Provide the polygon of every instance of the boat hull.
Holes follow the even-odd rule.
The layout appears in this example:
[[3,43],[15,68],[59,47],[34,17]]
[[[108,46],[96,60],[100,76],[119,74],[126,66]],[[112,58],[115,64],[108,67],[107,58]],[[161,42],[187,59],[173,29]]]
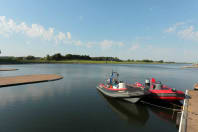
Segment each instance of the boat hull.
[[142,99],[146,94],[143,90],[138,90],[136,89],[132,92],[133,91],[123,90],[118,91],[120,90],[109,90],[103,87],[99,86],[97,86],[97,88],[100,92],[109,97],[114,98],[115,98],[127,101],[132,103],[136,103]]
[[152,91],[149,97],[152,98],[164,100],[170,101],[183,100],[184,100],[185,96],[185,94],[170,93],[154,93]]
[[[164,86],[160,89],[155,89],[151,88],[154,86],[152,85],[149,89],[150,94],[146,97],[153,99],[158,99],[168,101],[175,101],[184,100],[186,96],[184,92],[182,91],[177,90],[172,88],[170,88],[165,85],[162,85]],[[146,87],[141,84],[140,86],[136,85],[141,83],[138,82],[135,84],[130,85],[137,88],[141,88],[146,89],[144,88]]]

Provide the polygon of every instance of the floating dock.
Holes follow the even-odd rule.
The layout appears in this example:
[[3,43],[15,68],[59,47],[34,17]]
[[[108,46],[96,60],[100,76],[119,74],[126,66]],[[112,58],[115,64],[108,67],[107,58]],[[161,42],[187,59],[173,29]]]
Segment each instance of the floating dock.
[[189,97],[190,95],[189,99],[185,99],[184,101],[183,110],[181,116],[179,130],[179,132],[198,132],[198,91],[196,90],[187,90],[186,92]]
[[0,71],[14,71],[19,69],[13,69],[9,68],[3,69],[5,68],[0,68]]
[[63,78],[62,76],[53,74],[41,74],[37,75],[28,75],[18,76],[4,77],[0,77],[0,87],[12,86],[17,85],[27,84],[36,83],[42,82],[53,81],[58,80]]

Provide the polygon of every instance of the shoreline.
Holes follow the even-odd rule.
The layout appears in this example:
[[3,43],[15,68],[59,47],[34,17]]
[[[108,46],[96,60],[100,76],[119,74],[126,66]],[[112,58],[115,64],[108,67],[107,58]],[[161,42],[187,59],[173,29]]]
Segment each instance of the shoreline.
[[59,61],[51,60],[53,61],[39,60],[27,60],[29,61],[25,60],[27,61],[19,61],[15,62],[17,61],[13,62],[12,61],[10,62],[0,62],[0,65],[11,65],[26,64],[176,64],[178,63],[163,62],[164,63],[156,62],[137,62],[133,61],[135,62],[123,61],[100,61],[84,60],[73,60]]
[[184,66],[181,68],[198,68],[198,64],[193,64],[195,65],[188,66]]

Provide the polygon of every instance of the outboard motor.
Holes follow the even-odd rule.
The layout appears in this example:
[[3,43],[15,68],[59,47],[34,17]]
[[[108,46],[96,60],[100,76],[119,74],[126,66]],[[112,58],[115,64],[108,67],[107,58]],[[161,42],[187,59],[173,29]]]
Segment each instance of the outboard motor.
[[163,87],[162,86],[161,82],[157,82],[155,85],[155,89],[158,90],[159,90]]
[[121,81],[119,84],[119,88],[126,88],[126,84],[125,83]]
[[145,81],[145,86],[146,88],[150,88],[150,81],[151,80],[147,79]]

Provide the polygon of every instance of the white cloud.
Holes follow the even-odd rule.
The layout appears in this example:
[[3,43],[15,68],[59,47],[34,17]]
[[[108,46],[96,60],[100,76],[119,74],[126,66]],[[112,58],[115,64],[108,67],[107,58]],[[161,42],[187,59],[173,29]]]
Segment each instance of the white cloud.
[[138,49],[139,47],[140,49],[140,46],[137,42],[136,44],[132,44],[132,46],[130,48],[131,51],[134,51]]
[[198,40],[198,31],[196,31],[194,30],[194,26],[189,26],[189,27],[183,30],[181,30],[177,32],[178,36],[179,36],[184,39],[197,40]]
[[82,46],[83,45],[82,41],[78,40],[79,41],[74,41],[74,44],[77,46]]
[[109,49],[110,48],[114,46],[118,46],[117,47],[119,46],[120,47],[124,45],[124,43],[123,42],[108,40],[104,40],[100,42],[99,43],[99,44],[103,50]]
[[186,23],[177,23],[175,24],[171,27],[169,27],[169,28],[165,30],[165,32],[170,33],[170,32],[174,33],[179,36],[179,37],[183,39],[194,40],[198,41],[198,31],[196,31],[193,25],[187,26],[183,27],[185,26],[181,26],[185,24]]
[[[53,28],[52,27],[46,28],[43,26],[39,24],[33,24],[29,25],[24,22],[20,22],[20,23],[17,22],[12,19],[6,19],[6,17],[4,16],[0,16],[0,34],[1,36],[10,37],[16,34],[20,34],[25,36],[29,38],[34,38],[38,39],[38,38],[42,40],[49,41],[56,43],[56,44],[61,43],[68,44],[72,44],[76,46],[84,46],[90,48],[94,46],[100,47],[104,50],[109,49],[113,47],[119,47],[124,46],[124,43],[120,41],[106,40],[94,42],[84,42],[80,40],[72,40],[72,37],[70,32],[65,32],[67,33],[62,32],[58,32]],[[83,15],[79,18],[83,19]],[[28,43],[29,45],[29,42]]]
[[63,32],[59,32],[55,37],[55,38],[56,43],[60,43],[58,42],[62,41],[66,40],[66,36]]
[[122,42],[118,42],[117,45],[120,46],[124,46],[124,43]]
[[67,38],[70,39],[71,39],[71,33],[69,32],[67,32]]
[[113,41],[109,40],[105,40],[100,43],[100,44],[103,50],[104,49],[108,49],[112,47],[113,43]]
[[60,31],[57,35],[54,31],[54,28],[49,27],[51,28],[46,29],[41,25],[37,24],[33,24],[30,26],[28,25],[24,22],[22,22],[18,24],[13,20],[11,19],[7,20],[5,16],[0,16],[0,35],[7,37],[8,37],[16,33],[20,33],[25,35],[31,38],[40,38],[49,41],[55,41],[56,43],[58,42],[62,42],[66,40],[66,35],[68,39],[71,39],[71,35],[70,32],[67,32],[67,36],[65,33],[61,32]]
[[169,32],[175,32],[179,26],[186,24],[183,22],[179,22],[175,24],[165,30],[165,32],[171,33]]
[[99,43],[95,42],[88,42],[85,44],[87,48],[91,48]]

